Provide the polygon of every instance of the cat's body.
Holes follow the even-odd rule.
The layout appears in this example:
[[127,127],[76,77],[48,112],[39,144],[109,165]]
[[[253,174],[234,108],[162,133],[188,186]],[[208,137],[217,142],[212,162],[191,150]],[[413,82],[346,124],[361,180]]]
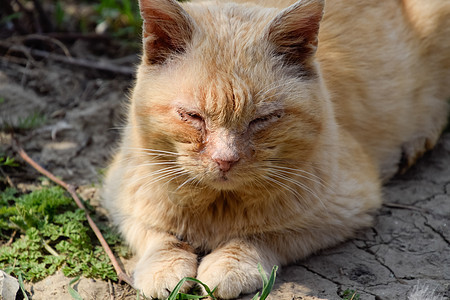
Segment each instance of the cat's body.
[[149,296],[164,298],[180,279],[186,276],[196,277],[212,287],[218,286],[216,293],[221,298],[231,298],[258,288],[261,284],[256,265],[261,262],[267,272],[274,264],[281,265],[300,259],[317,250],[337,243],[353,235],[357,230],[372,223],[372,213],[381,205],[380,178],[387,179],[402,167],[409,166],[426,150],[433,146],[446,122],[450,90],[450,38],[450,8],[444,1],[327,1],[317,49],[317,33],[322,15],[323,1],[305,0],[284,10],[270,7],[286,4],[279,1],[260,1],[266,8],[250,4],[240,5],[219,2],[184,4],[186,11],[170,0],[141,0],[141,10],[144,20],[144,52],[129,110],[128,121],[121,145],[105,181],[104,204],[139,259],[134,277],[136,286]]

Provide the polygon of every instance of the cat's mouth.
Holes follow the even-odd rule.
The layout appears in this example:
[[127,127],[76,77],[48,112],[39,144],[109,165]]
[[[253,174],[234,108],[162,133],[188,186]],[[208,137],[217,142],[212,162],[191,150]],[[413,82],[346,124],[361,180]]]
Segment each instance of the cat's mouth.
[[228,178],[227,174],[223,173],[224,174],[221,174],[218,180],[220,182],[225,182],[229,181],[229,176]]
[[236,188],[237,181],[233,180],[233,177],[226,173],[221,173],[212,181],[212,185],[217,189],[224,190],[230,190]]

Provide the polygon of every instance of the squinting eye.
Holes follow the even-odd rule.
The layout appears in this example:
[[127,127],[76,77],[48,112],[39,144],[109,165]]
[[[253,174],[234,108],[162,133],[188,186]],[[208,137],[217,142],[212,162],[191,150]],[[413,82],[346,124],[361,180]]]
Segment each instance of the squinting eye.
[[250,122],[249,126],[258,127],[263,126],[267,124],[271,123],[281,118],[282,117],[282,113],[280,112],[276,112],[265,116],[259,117],[255,119]]
[[198,130],[203,130],[204,128],[205,122],[204,120],[199,114],[191,112],[186,112],[182,110],[179,110],[178,113],[182,121],[189,123],[192,126]]
[[199,115],[195,113],[186,113],[189,117],[196,120],[201,121],[203,122],[203,118]]
[[271,118],[268,116],[263,116],[265,117],[260,117],[255,119],[250,122],[251,127],[253,125],[254,125],[266,122]]

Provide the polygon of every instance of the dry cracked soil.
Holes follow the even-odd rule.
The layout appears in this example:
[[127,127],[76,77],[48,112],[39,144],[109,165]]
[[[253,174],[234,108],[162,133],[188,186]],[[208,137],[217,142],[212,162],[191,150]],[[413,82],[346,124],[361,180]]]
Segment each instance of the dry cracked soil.
[[[440,295],[440,299],[450,299],[450,131],[443,134],[435,149],[429,153],[404,175],[396,177],[384,186],[385,206],[378,212],[374,226],[363,231],[355,238],[333,248],[325,250],[295,264],[285,267],[279,272],[274,289],[269,298],[290,300],[341,299],[342,292],[348,289],[357,291],[364,300],[386,300],[407,299],[417,285],[428,288],[429,294],[434,291]],[[4,57],[0,62],[0,120],[15,124],[35,113],[46,116],[47,121],[36,128],[17,133],[16,137],[33,159],[52,172],[66,181],[78,185],[83,196],[95,203],[101,183],[101,175],[118,139],[122,108],[133,79],[118,75],[101,73],[99,71],[82,69],[45,60],[27,64],[18,64]],[[125,285],[83,278],[74,286],[85,299],[136,299],[136,293]],[[26,287],[33,299],[70,299],[67,288],[70,279],[58,273],[39,282],[27,283]],[[33,169],[27,168],[17,174],[11,174],[11,179],[20,186],[30,183],[39,176]],[[2,131],[0,144],[2,152],[12,154],[10,135]],[[244,296],[240,299],[251,299],[251,296]]]

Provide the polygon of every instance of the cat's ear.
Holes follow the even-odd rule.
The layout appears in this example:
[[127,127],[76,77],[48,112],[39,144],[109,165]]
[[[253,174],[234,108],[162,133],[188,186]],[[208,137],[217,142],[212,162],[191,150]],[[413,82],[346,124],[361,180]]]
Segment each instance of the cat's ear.
[[324,9],[324,0],[301,0],[280,12],[276,17],[269,25],[267,31],[269,41],[275,46],[276,53],[283,56],[289,64],[299,64],[304,63],[314,56],[318,43],[318,35],[320,22],[322,18]]
[[140,11],[143,21],[143,37],[144,59],[148,64],[163,64],[171,54],[183,52],[192,37],[194,28],[194,22],[184,9],[174,0],[139,0]]

